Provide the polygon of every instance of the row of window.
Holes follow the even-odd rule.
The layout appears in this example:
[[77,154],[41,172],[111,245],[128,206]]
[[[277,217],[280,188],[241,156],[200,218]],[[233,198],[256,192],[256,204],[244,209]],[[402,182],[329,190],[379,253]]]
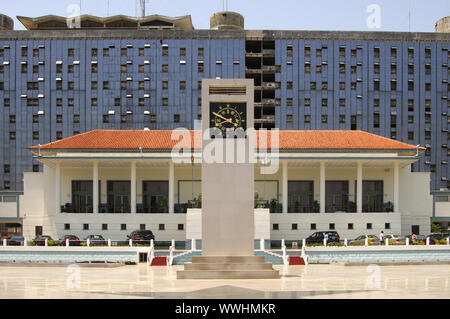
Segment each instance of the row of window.
[[[329,223],[328,229],[331,230],[336,230],[336,224],[334,223]],[[273,225],[272,223],[272,230],[280,230],[279,224],[278,223],[274,223]],[[292,225],[291,223],[291,230],[298,230],[298,225],[297,223],[293,223]],[[366,229],[368,230],[372,230],[373,228],[373,224],[371,223],[366,223]],[[354,230],[354,224],[352,223],[348,223],[347,225],[347,229],[350,230]],[[310,225],[310,230],[317,230],[317,224],[313,223],[311,224]],[[388,230],[392,228],[390,223],[385,223],[384,228],[384,229]]]
[[[102,224],[101,230],[104,231],[111,230],[108,226],[108,224]],[[159,224],[158,227],[158,231],[162,231],[166,230],[165,225],[166,224]],[[120,230],[123,231],[127,230],[127,224],[120,224]],[[92,230],[89,224],[83,224],[83,230]],[[65,225],[64,223],[64,230],[71,230],[71,224],[66,223]],[[177,226],[177,230],[182,231],[184,230],[184,224],[178,224]],[[144,224],[140,224],[140,230],[146,230],[146,225]]]
[[[120,48],[120,56],[125,57],[129,55],[129,50],[133,49],[133,45],[129,44],[126,48]],[[40,45],[39,48],[33,48],[31,52],[33,57],[40,57],[40,49],[45,49],[45,45]],[[102,55],[109,58],[111,49],[115,48],[114,43],[107,48],[102,48]],[[25,45],[21,45],[21,57],[28,57],[29,53],[29,48]],[[162,56],[169,56],[169,46],[166,44],[162,44]],[[145,49],[151,47],[150,44],[146,44],[143,48],[138,48],[138,56],[145,56]],[[75,57],[75,48],[67,48],[67,57]],[[99,54],[99,48],[91,48],[91,56],[96,58]],[[179,48],[179,56],[186,56],[186,48]],[[197,56],[204,56],[204,48],[197,48]],[[0,57],[4,57],[5,53],[5,48],[0,49]]]
[[[328,45],[324,45],[320,48],[315,49],[315,57],[323,57],[324,50],[328,49]],[[373,49],[373,58],[381,58],[381,48],[376,45]],[[345,58],[347,53],[347,49],[344,45],[339,47],[339,58]],[[390,51],[390,55],[392,59],[398,58],[398,47],[391,47]],[[287,45],[286,49],[286,53],[287,57],[293,57],[294,51],[293,45]],[[312,49],[310,45],[306,45],[304,48],[304,57],[311,57]],[[350,55],[353,59],[357,57],[358,50],[362,50],[363,48],[362,46],[358,46],[357,49],[350,49]],[[432,50],[429,46],[424,49],[425,57],[427,59],[431,59],[432,55]],[[411,47],[408,50],[408,59],[413,59],[415,56],[415,49]],[[446,48],[442,48],[442,51],[447,51],[448,57],[450,60],[450,51]]]

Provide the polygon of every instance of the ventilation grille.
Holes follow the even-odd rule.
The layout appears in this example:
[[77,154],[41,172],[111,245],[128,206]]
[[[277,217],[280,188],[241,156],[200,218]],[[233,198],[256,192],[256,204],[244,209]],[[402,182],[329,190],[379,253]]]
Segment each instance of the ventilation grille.
[[246,86],[221,86],[213,85],[209,87],[209,94],[212,95],[246,95]]

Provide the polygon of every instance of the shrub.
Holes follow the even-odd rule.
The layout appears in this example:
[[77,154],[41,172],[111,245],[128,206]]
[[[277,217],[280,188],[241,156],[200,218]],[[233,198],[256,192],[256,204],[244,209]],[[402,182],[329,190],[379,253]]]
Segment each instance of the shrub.
[[50,246],[61,246],[61,243],[58,241],[57,241],[49,240],[51,241],[47,241],[47,245]]
[[365,243],[359,242],[351,242],[347,245],[352,246],[365,246]]
[[444,239],[442,239],[438,242],[442,245],[447,245],[447,241],[444,237]]
[[82,242],[81,241],[80,246],[85,246],[86,248],[87,244],[86,242]]
[[33,241],[28,241],[28,246],[36,246],[36,243]]
[[311,244],[306,244],[307,247],[319,247],[324,245],[321,243],[309,243]]
[[332,242],[334,243],[328,243],[327,246],[334,247],[342,247],[345,245],[342,243]]
[[412,243],[412,245],[425,245],[425,242],[421,241],[417,241],[413,240]]

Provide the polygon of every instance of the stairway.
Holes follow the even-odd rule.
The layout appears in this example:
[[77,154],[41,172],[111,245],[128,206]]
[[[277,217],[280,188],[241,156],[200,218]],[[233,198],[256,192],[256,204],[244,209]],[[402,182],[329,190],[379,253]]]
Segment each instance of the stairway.
[[192,263],[185,263],[185,267],[184,270],[177,271],[177,279],[279,279],[279,271],[272,268],[272,264],[265,262],[265,256],[192,256]]

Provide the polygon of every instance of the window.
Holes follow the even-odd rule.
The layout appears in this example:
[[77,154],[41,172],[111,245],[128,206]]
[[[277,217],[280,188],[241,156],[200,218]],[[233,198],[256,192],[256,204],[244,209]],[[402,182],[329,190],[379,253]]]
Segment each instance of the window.
[[144,224],[140,224],[140,230],[146,230],[146,225]]
[[356,90],[357,88],[357,83],[355,82],[351,82],[351,90]]
[[186,88],[186,81],[181,81],[180,80],[179,85],[180,90],[185,90]]
[[31,98],[29,99],[27,99],[27,106],[39,106],[39,100],[34,98],[33,99]]
[[346,105],[346,99],[344,98],[340,98],[339,101],[339,106],[341,107],[345,107]]
[[353,223],[349,223],[348,226],[348,230],[353,230],[354,228],[354,224]]
[[91,81],[91,90],[97,90],[98,88],[98,82],[94,81]]
[[322,55],[322,49],[316,49],[316,57],[322,57],[323,53]]
[[102,117],[103,120],[103,123],[109,123],[109,115],[103,115],[103,119]]
[[328,123],[328,115],[322,115],[321,118],[321,122],[324,124]]
[[315,223],[311,223],[313,224],[310,224],[310,230],[316,230],[317,227]]
[[395,131],[391,131],[391,139],[396,140],[397,136],[396,134],[398,133]]
[[121,224],[121,230],[126,230],[127,229],[127,225],[125,224]]
[[341,124],[345,124],[346,122],[346,116],[344,115],[339,115],[339,123]]
[[121,71],[121,73],[127,73],[127,64],[122,64],[120,69]]
[[293,123],[293,115],[288,114],[287,116],[286,114],[286,122],[289,123]]
[[164,106],[168,106],[169,105],[168,100],[168,98],[162,98],[162,105]]
[[425,91],[431,91],[431,83],[425,83]]
[[348,192],[349,188],[348,181],[326,181],[326,197],[325,204],[326,212],[335,212],[339,211],[346,212],[348,209],[348,202],[349,196]]
[[311,115],[304,115],[304,120],[305,124],[310,124],[311,122]]
[[316,65],[316,72],[317,74],[321,74],[322,72],[322,66],[320,65]]
[[310,74],[311,72],[311,66],[309,62],[305,62],[305,74]]
[[23,74],[28,72],[28,70],[27,63],[22,63],[21,68],[21,73],[23,73]]
[[23,48],[22,46],[21,52],[21,56],[23,57],[27,57],[28,53],[28,47],[24,46]]
[[330,223],[329,226],[329,230],[335,230],[335,224],[334,223]]
[[279,224],[273,224],[273,228],[271,229],[275,230],[279,230]]
[[346,64],[344,63],[340,63],[339,66],[339,73],[341,74],[345,74],[346,72]]
[[288,45],[286,51],[287,49],[287,57],[293,57],[293,47],[292,45]]
[[373,115],[374,121],[374,125],[373,123],[374,128],[379,128],[380,126],[380,116],[379,112],[375,112]]
[[33,115],[32,120],[33,123],[39,123],[39,115]]
[[414,91],[414,81],[412,80],[408,80],[408,90],[410,91]]
[[391,50],[391,57],[392,59],[396,59],[397,57],[397,49],[396,47],[392,47]]
[[61,64],[57,64],[56,67],[56,73],[60,74],[63,73],[63,65]]
[[292,224],[291,227],[292,230],[298,230],[298,224]]
[[108,224],[102,224],[102,230],[108,230]]
[[39,66],[38,65],[34,65],[33,68],[33,72],[32,70],[33,74],[35,74],[39,73]]
[[91,73],[98,73],[98,66],[95,62],[95,64],[92,64],[91,67]]
[[328,105],[328,99],[322,99],[322,107],[327,107]]
[[380,91],[380,81],[379,79],[375,79],[374,82],[374,91]]
[[138,53],[139,56],[145,56],[145,48],[139,48]]
[[431,75],[431,64],[427,63],[425,66],[425,74],[427,75]]
[[73,123],[80,123],[80,115],[73,115]]
[[83,230],[89,230],[89,224],[83,224]]
[[305,51],[304,49],[305,55],[305,57],[311,57],[311,47],[309,46],[305,46]]
[[414,57],[414,48],[408,48],[408,57],[409,59],[413,59]]
[[339,49],[339,57],[341,58],[345,58],[346,54],[346,50],[345,46],[341,46]]
[[70,81],[68,83],[68,90],[74,90],[74,82]]
[[120,119],[121,117],[121,123],[126,123],[127,121],[127,115],[125,114],[126,115],[121,115]]
[[287,88],[288,90],[292,90],[293,88],[293,82],[292,81],[288,81],[287,84]]
[[414,64],[410,63],[409,65],[408,63],[408,73],[409,75],[413,75],[415,70]]
[[310,90],[316,90],[316,82],[310,82]]
[[68,72],[69,74],[74,73],[74,65],[68,65]]
[[158,226],[159,231],[164,231],[165,229],[165,224],[159,224],[159,228]]
[[426,49],[425,47],[425,57],[426,59],[430,59],[431,57],[431,48],[427,47]]
[[56,123],[63,123],[63,119],[62,115],[58,115],[60,114],[56,115]]
[[408,132],[408,140],[414,140],[414,133],[415,132],[412,131]]
[[10,165],[9,164],[5,164],[4,167],[4,173],[6,173],[6,174],[10,173]]
[[109,48],[104,48],[103,51],[103,57],[109,57]]
[[169,69],[168,65],[167,64],[163,64],[162,67],[162,72],[164,73],[168,73]]
[[122,57],[126,57],[128,52],[126,51],[128,51],[127,48],[121,48],[121,55]]
[[74,48],[69,48],[68,51],[68,55],[69,57],[73,57],[74,56],[74,52],[75,52]]
[[61,131],[57,131],[56,134],[56,139],[59,140],[63,139],[63,133]]
[[286,101],[287,106],[293,106],[293,98],[287,98],[286,100],[287,102]]
[[389,223],[385,223],[385,227],[383,228],[387,229],[391,229],[391,224]]
[[163,43],[162,50],[162,56],[168,56],[169,54],[169,49],[168,45],[164,45]]
[[150,117],[150,122],[152,123],[156,123],[157,122],[157,118],[156,114],[151,114]]
[[380,58],[380,47],[375,47],[374,50],[374,58]]
[[138,84],[138,89],[140,90],[144,90],[145,88],[145,81],[139,81]]
[[57,98],[56,101],[56,105],[57,107],[61,107],[62,105],[62,98]]
[[186,48],[180,48],[180,56],[186,56]]
[[367,223],[366,225],[366,229],[371,230],[372,228],[372,223]]
[[64,230],[70,230],[70,224],[64,224]]
[[179,123],[180,121],[180,115],[178,114],[174,114],[174,123]]
[[204,71],[204,63],[202,62],[198,62],[198,71],[199,73],[203,73]]
[[357,72],[357,66],[351,66],[351,74],[356,74]]
[[96,98],[91,98],[91,106],[94,107],[98,106],[98,99]]
[[328,82],[322,82],[322,90],[328,90]]
[[35,172],[39,172],[39,165],[37,164],[33,164],[32,167],[32,171]]
[[142,64],[138,66],[138,72],[140,73],[144,73],[145,71],[145,66],[146,65]]
[[395,80],[391,80],[391,91],[396,91],[397,89],[397,81]]
[[414,124],[414,115],[408,115],[408,124]]
[[198,56],[203,57],[204,55],[204,48],[198,48]]
[[397,124],[396,123],[397,116],[393,114],[392,113],[390,117],[391,121],[391,128],[396,128]]
[[380,74],[380,65],[379,63],[375,63],[374,66],[374,74]]
[[92,48],[91,52],[91,56],[93,57],[97,57],[98,53],[98,49],[96,48]]
[[408,112],[413,112],[414,110],[414,99],[409,99],[408,102]]
[[396,75],[397,73],[397,65],[396,63],[392,63],[391,66],[391,73],[392,75]]
[[305,98],[304,101],[304,106],[307,107],[311,106],[311,99],[309,98]]
[[127,81],[121,81],[120,85],[120,89],[122,90],[126,90],[127,88]]
[[37,82],[27,82],[27,89],[30,90],[38,90],[39,88],[39,83]]

